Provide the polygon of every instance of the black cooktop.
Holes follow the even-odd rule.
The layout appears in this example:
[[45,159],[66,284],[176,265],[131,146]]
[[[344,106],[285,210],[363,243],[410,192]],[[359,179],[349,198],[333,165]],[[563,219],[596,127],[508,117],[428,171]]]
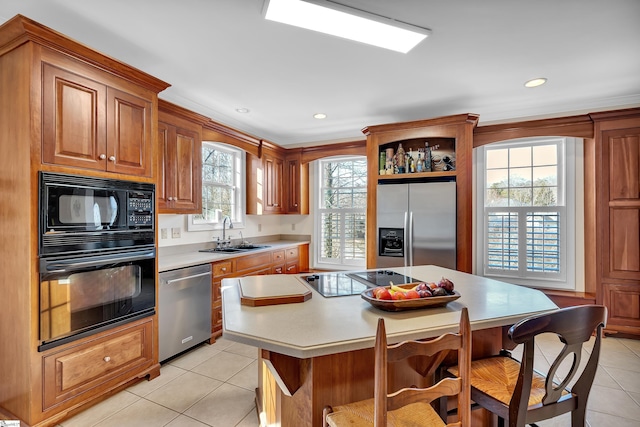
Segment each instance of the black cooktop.
[[374,271],[350,272],[320,273],[304,277],[307,282],[312,288],[325,297],[334,297],[341,296],[356,295],[369,288],[380,286],[388,286],[391,280],[395,284],[401,284],[417,282],[420,281],[402,274],[387,270],[378,270]]

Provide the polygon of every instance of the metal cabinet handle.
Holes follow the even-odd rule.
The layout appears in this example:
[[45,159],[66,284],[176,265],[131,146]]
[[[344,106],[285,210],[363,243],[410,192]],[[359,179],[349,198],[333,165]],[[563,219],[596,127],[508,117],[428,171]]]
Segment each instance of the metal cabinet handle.
[[115,156],[109,156],[109,161],[115,162],[116,160]]
[[274,207],[279,207],[279,204],[278,203],[274,203]]
[[108,362],[112,359],[108,356],[106,356],[103,358],[104,362]]
[[168,201],[172,201],[173,199],[173,197],[169,196],[168,199]]
[[294,267],[295,266],[291,266],[287,268],[287,271],[289,271],[293,269]]
[[104,154],[100,154],[99,157],[99,159],[103,160],[106,159],[106,155]]
[[227,268],[226,267],[222,267],[221,270],[221,271],[226,272],[227,270]]
[[294,207],[298,207],[298,204],[296,203],[294,203]]

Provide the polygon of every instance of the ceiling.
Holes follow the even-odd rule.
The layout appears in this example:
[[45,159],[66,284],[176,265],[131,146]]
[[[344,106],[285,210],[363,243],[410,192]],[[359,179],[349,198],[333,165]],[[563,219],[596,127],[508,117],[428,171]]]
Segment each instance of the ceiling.
[[[0,23],[20,13],[104,53],[140,69],[173,85],[158,96],[226,125],[286,147],[362,139],[364,126],[422,119],[462,113],[479,113],[480,125],[510,121],[561,116],[640,105],[640,0],[562,0],[517,1],[503,0],[336,0],[343,4],[431,29],[433,34],[406,55],[262,19],[263,0],[0,0]],[[532,90],[523,86],[525,80],[546,76],[548,83]],[[311,117],[319,111],[328,115],[323,121]],[[248,108],[249,113],[237,113],[237,108]]]

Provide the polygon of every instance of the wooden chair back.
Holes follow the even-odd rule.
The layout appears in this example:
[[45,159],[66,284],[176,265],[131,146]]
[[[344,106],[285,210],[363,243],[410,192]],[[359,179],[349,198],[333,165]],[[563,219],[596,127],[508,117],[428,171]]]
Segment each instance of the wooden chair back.
[[[375,378],[374,407],[375,426],[387,426],[387,412],[417,402],[431,402],[440,398],[457,395],[458,422],[446,426],[469,427],[471,414],[470,395],[471,332],[467,307],[461,311],[460,328],[458,333],[448,333],[429,341],[406,341],[388,346],[384,321],[381,317],[378,322],[375,349]],[[388,389],[388,381],[387,368],[390,363],[417,356],[425,356],[429,358],[429,362],[426,372],[421,372],[425,376],[433,374],[450,351],[457,351],[460,374],[457,378],[444,378],[434,385],[426,388],[404,388],[390,393]]]
[[[606,307],[597,305],[585,305],[565,308],[552,312],[529,317],[512,326],[508,333],[510,339],[517,344],[525,344],[517,383],[509,407],[509,415],[510,425],[524,425],[527,415],[529,398],[532,383],[535,343],[535,337],[544,333],[556,333],[564,346],[552,364],[546,376],[545,394],[542,400],[542,406],[535,408],[536,413],[533,421],[547,419],[566,412],[574,411],[576,405],[585,405],[594,380],[600,354],[602,331],[606,323],[607,311]],[[595,330],[596,334],[595,342],[587,363],[573,386],[569,395],[564,390],[578,373],[582,355],[583,344],[589,341]],[[570,369],[560,384],[554,384],[554,379],[562,362],[568,357],[573,358]]]

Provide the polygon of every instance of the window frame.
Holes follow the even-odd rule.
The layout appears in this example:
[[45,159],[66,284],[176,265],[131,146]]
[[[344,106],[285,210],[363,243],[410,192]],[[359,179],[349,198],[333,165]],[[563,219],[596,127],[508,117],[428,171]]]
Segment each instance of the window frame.
[[[246,220],[245,198],[246,190],[246,154],[244,150],[231,145],[213,141],[202,141],[202,150],[205,146],[209,146],[221,151],[233,155],[235,165],[233,173],[235,177],[234,183],[235,191],[235,204],[234,215],[232,215],[232,220],[234,228],[245,228]],[[196,231],[221,230],[223,226],[223,214],[218,218],[214,218],[210,221],[206,222],[195,222],[197,215],[188,215],[187,224],[188,231]],[[204,209],[204,192],[207,185],[202,177],[202,209]],[[201,173],[205,165],[203,155],[203,162],[201,166]],[[227,185],[223,183],[213,185]]]
[[[476,272],[480,275],[532,287],[565,290],[576,290],[576,266],[578,262],[576,251],[578,247],[576,243],[577,229],[582,223],[575,220],[578,209],[576,197],[579,182],[576,178],[577,162],[582,154],[582,140],[576,138],[551,136],[547,137],[524,138],[502,141],[482,146],[475,150],[476,163],[476,222],[477,235],[476,254]],[[488,150],[541,145],[547,145],[552,143],[561,145],[558,150],[557,167],[558,205],[554,206],[490,207],[485,206],[486,190],[486,156]],[[527,215],[520,215],[527,212],[537,213],[546,211],[559,212],[560,218],[559,222],[560,232],[559,240],[560,248],[560,273],[527,271],[526,257]],[[519,269],[513,272],[488,268],[488,212],[519,212],[520,236],[526,240],[518,243],[522,249],[519,253]]]
[[[366,156],[351,155],[353,156],[333,156],[319,159],[315,162],[314,169],[314,190],[315,194],[314,201],[317,207],[314,213],[314,229],[313,227],[314,239],[313,249],[314,255],[314,266],[317,268],[339,270],[347,270],[357,268],[366,268],[366,216],[367,210],[366,206],[362,208],[326,209],[322,208],[322,192],[323,164],[333,162],[362,161],[367,162]],[[363,228],[363,232],[365,237],[363,258],[360,260],[346,260],[343,258],[336,262],[331,262],[332,259],[322,257],[323,240],[322,231],[322,220],[323,212],[334,211],[342,215],[355,213],[363,215],[365,222]],[[345,223],[343,216],[340,221],[340,232],[342,245],[344,243],[345,235],[344,233]],[[368,191],[366,181],[364,187],[365,192]]]

